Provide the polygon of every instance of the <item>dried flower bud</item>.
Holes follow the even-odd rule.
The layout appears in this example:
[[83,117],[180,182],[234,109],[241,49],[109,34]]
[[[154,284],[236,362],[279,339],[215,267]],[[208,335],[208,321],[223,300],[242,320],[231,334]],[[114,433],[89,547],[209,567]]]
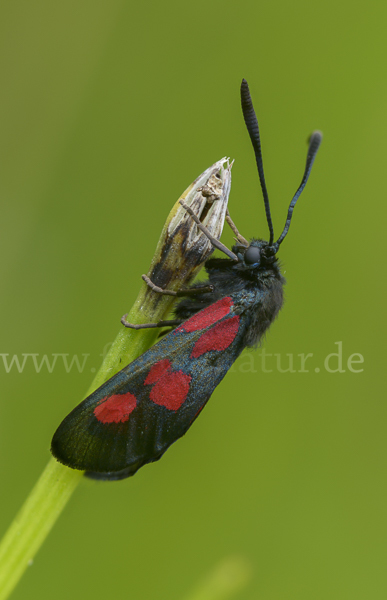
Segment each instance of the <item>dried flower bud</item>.
[[[223,158],[205,171],[189,186],[176,203],[170,213],[162,231],[149,271],[147,275],[154,284],[161,288],[175,291],[187,286],[213,251],[213,246],[207,237],[197,226],[192,218],[180,204],[180,199],[185,202],[216,239],[220,238],[223,228],[231,185],[231,166],[227,158]],[[172,297],[155,294],[145,283],[135,304],[136,310],[148,315],[153,313],[156,319],[161,319],[170,308],[173,301]],[[157,315],[154,313],[157,306]]]

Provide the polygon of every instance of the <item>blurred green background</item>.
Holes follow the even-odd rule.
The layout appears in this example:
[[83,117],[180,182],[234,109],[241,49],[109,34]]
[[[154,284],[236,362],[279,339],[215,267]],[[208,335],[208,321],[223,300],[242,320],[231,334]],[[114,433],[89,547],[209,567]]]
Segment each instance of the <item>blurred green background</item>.
[[[148,2],[15,0],[0,3],[1,105],[0,109],[1,279],[1,354],[51,356],[55,354],[88,355],[83,372],[64,370],[62,358],[50,374],[44,366],[37,374],[29,357],[22,373],[0,361],[0,416],[1,532],[5,530],[48,461],[50,439],[59,422],[80,400],[100,363],[105,346],[117,336],[120,316],[130,308],[140,287],[140,275],[148,269],[164,220],[179,195],[202,171],[226,154],[235,159],[230,211],[243,236],[268,236],[254,159],[240,110],[239,87],[242,76],[248,79],[260,122],[266,173],[276,234],[282,230],[289,202],[302,176],[309,132],[319,127],[325,135],[310,181],[297,206],[290,233],[279,254],[288,280],[285,307],[264,342],[267,354],[280,354],[283,370],[292,353],[296,372],[280,372],[271,356],[263,373],[259,350],[243,356],[216,391],[204,413],[186,437],[175,444],[158,464],[144,467],[134,478],[116,483],[82,482],[14,594],[13,599],[122,598],[180,599],[225,556],[242,555],[252,564],[253,578],[238,599],[385,599],[387,594],[386,559],[386,483],[384,337],[386,284],[379,265],[385,235],[386,209],[385,189],[387,80],[385,76],[387,3],[383,2],[283,2]],[[342,341],[344,372],[330,373],[323,367],[326,356],[336,351]],[[357,374],[347,369],[347,358],[357,352],[365,358]],[[300,373],[298,354],[312,353],[308,373]],[[222,240],[231,245],[232,233],[226,228]]]

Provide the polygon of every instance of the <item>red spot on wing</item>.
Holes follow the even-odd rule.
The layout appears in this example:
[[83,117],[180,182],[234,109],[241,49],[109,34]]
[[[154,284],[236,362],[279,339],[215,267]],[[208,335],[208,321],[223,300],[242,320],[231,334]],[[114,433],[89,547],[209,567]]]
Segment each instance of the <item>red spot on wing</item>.
[[102,423],[119,423],[128,421],[131,413],[135,409],[137,404],[137,400],[135,396],[128,392],[129,393],[118,395],[112,395],[107,400],[103,400],[94,410],[95,417]]
[[211,350],[222,351],[229,347],[234,340],[238,331],[240,317],[237,315],[233,317],[217,324],[211,329],[207,331],[199,338],[195,344],[191,354],[191,358],[196,358]]
[[160,378],[152,389],[149,397],[154,403],[165,407],[170,410],[176,411],[180,408],[187,396],[191,379],[191,377],[182,371],[175,371],[177,372],[167,373],[162,377]]
[[180,331],[191,332],[206,328],[210,325],[212,325],[219,320],[230,313],[231,308],[233,305],[233,301],[231,297],[226,297],[219,300],[213,304],[194,315],[178,328],[175,331]]
[[167,359],[162,359],[153,365],[150,370],[144,382],[144,385],[152,384],[156,382],[171,368],[171,362]]

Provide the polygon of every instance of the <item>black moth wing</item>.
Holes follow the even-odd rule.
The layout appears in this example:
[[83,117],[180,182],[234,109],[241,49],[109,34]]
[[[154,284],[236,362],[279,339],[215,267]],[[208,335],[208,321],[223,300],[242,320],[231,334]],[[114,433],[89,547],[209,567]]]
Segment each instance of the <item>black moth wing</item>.
[[72,468],[89,471],[90,476],[107,479],[120,479],[132,475],[144,464],[158,460],[171,444],[184,435],[244,347],[243,338],[249,319],[247,309],[256,302],[255,293],[238,293],[223,298],[199,312],[171,332],[146,352],[118,373],[77,406],[63,421],[54,435],[52,442],[52,452],[59,461]]

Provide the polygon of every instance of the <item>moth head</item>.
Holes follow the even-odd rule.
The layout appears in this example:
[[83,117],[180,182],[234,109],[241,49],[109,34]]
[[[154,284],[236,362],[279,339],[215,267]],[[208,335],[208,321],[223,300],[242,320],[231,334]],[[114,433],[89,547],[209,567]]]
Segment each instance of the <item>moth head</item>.
[[238,259],[237,268],[245,270],[253,270],[271,265],[276,262],[276,253],[272,246],[271,248],[268,242],[258,239],[252,239],[248,246],[243,246],[238,244],[232,249],[237,252]]
[[241,86],[241,101],[243,114],[247,129],[249,133],[254,150],[264,202],[267,221],[270,235],[268,243],[261,240],[252,240],[249,246],[245,248],[242,254],[245,265],[256,265],[264,263],[269,264],[275,262],[276,258],[275,256],[289,229],[294,207],[307,182],[318,150],[322,140],[322,133],[318,131],[313,132],[310,137],[305,169],[302,180],[290,203],[284,228],[279,238],[274,243],[274,231],[271,216],[269,200],[266,185],[264,173],[259,129],[257,119],[252,102],[247,81],[243,78]]

